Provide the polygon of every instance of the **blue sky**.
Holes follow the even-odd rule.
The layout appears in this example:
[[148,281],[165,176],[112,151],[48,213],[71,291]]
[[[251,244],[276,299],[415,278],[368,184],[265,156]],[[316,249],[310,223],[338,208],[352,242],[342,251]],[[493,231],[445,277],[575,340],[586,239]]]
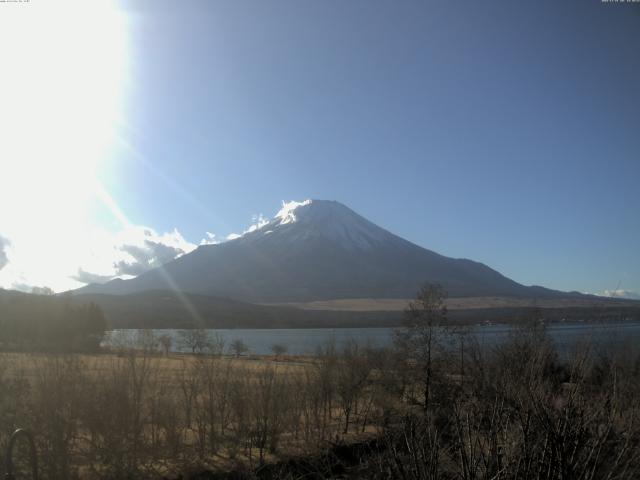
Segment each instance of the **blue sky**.
[[[619,288],[640,292],[640,5],[586,1],[487,2],[261,1],[120,2],[117,6],[125,41],[116,132],[96,170],[101,185],[131,224],[147,226],[159,235],[177,229],[185,241],[197,244],[207,231],[222,237],[245,230],[256,214],[274,215],[283,200],[314,198],[339,200],[374,222],[411,241],[446,255],[480,260],[520,283],[591,292]],[[94,200],[88,217],[111,231],[120,228],[112,210]]]

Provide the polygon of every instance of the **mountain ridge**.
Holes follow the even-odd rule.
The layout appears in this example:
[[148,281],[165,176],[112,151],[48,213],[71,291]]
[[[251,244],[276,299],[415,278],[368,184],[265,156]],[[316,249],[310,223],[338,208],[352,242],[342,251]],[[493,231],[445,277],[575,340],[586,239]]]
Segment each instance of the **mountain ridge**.
[[323,200],[307,200],[303,202],[289,202],[269,221],[253,227],[236,239],[216,245],[202,245],[192,252],[130,280],[117,279],[102,285],[89,285],[75,291],[79,293],[123,294],[162,289],[176,290],[196,294],[213,295],[251,302],[300,302],[346,298],[411,298],[422,284],[428,281],[441,283],[452,297],[477,296],[555,297],[577,295],[534,286],[523,286],[483,264],[466,258],[450,258],[410,242],[376,225],[339,202]]

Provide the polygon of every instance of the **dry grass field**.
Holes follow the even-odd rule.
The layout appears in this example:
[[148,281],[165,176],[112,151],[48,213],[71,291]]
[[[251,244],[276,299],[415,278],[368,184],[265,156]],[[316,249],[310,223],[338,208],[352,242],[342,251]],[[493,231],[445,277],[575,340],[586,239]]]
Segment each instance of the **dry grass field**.
[[[391,350],[364,349],[351,342],[338,352],[330,343],[314,357],[233,357],[218,355],[164,355],[156,349],[139,347],[95,354],[0,353],[0,449],[6,449],[9,434],[19,426],[35,433],[42,479],[175,479],[202,478],[203,472],[242,472],[242,478],[336,478],[335,457],[322,457],[323,452],[361,443],[365,438],[375,441],[376,449],[360,450],[351,460],[358,473],[345,478],[395,478],[416,479],[459,478],[463,480],[505,479],[635,479],[640,471],[640,358],[628,352],[603,357],[584,344],[560,361],[543,327],[537,323],[517,329],[509,340],[489,350],[476,344],[460,330],[456,344],[443,349],[446,340],[429,321],[406,329]],[[289,458],[325,460],[304,462],[304,471],[290,469]],[[267,465],[284,469],[269,477],[263,476]]]
[[0,353],[0,447],[6,447],[9,433],[16,427],[27,428],[35,434],[40,455],[43,478],[155,478],[176,476],[181,472],[196,470],[245,470],[286,457],[320,452],[334,441],[352,442],[376,430],[373,394],[364,394],[371,386],[365,383],[373,368],[359,361],[347,368],[340,368],[333,353],[321,358],[299,357],[231,357],[200,355],[170,355],[134,349],[116,353],[63,355],[39,353]]
[[[507,308],[573,308],[616,307],[637,305],[637,302],[623,299],[617,299],[588,296],[573,297],[546,299],[507,297],[453,297],[446,300],[447,307],[451,310],[480,309]],[[282,303],[276,305],[290,306],[306,310],[333,311],[368,312],[384,311],[395,312],[404,311],[413,299],[359,298],[353,299],[341,299],[291,303]]]

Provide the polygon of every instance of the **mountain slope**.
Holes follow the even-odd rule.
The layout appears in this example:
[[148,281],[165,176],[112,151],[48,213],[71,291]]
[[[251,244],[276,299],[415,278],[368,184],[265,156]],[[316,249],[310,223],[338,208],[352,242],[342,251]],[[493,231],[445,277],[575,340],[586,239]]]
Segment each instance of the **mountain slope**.
[[130,280],[115,280],[104,285],[90,285],[76,291],[82,293],[127,294],[152,290],[178,290],[191,293],[221,296],[252,302],[296,302],[348,298],[411,298],[425,281],[441,282],[451,296],[506,296],[551,297],[561,293],[539,287],[524,287],[483,264],[469,260],[448,258],[409,242],[375,225],[338,202],[315,200],[285,205],[272,221],[234,240],[216,245],[206,245],[163,266]]

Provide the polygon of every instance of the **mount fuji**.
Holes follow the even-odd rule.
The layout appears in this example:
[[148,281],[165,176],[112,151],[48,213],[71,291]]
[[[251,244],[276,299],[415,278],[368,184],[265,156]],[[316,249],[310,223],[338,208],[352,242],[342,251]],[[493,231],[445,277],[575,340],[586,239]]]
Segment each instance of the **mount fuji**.
[[102,285],[92,284],[75,291],[80,294],[102,294],[119,295],[161,290],[173,290],[191,294],[208,295],[255,303],[277,303],[366,298],[390,299],[414,297],[417,290],[426,282],[440,282],[451,297],[510,297],[549,298],[572,295],[543,288],[523,286],[485,265],[471,260],[449,258],[405,240],[374,224],[339,202],[320,200],[287,203],[273,219],[251,229],[236,239],[213,245],[202,245],[192,252],[130,280],[117,279]]

